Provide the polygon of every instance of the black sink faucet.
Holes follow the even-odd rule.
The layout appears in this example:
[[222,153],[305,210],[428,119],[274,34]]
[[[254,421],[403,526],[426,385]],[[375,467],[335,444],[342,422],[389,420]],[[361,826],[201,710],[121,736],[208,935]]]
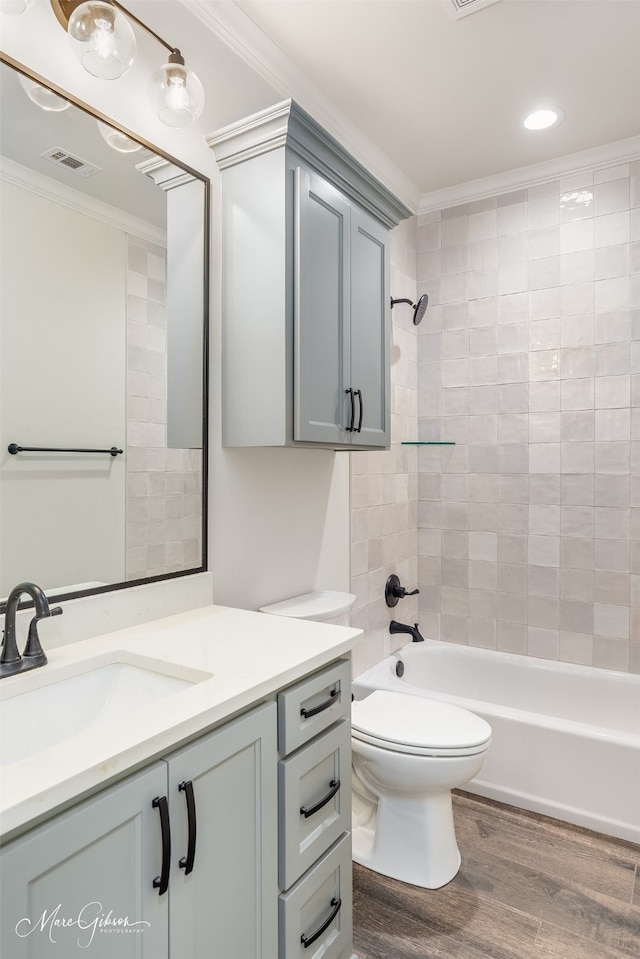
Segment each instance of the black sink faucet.
[[[23,582],[12,589],[6,603],[4,639],[0,656],[0,678],[29,670],[46,664],[47,659],[40,643],[37,631],[37,623],[40,619],[62,614],[62,607],[50,608],[47,598],[42,589],[33,583]],[[16,615],[22,593],[30,595],[33,600],[36,614],[30,624],[27,642],[22,657],[18,651],[16,637]]]
[[412,636],[412,642],[424,642],[424,637],[420,634],[417,622],[413,626],[405,624],[392,620],[389,625],[389,631],[391,634],[402,633],[406,633]]

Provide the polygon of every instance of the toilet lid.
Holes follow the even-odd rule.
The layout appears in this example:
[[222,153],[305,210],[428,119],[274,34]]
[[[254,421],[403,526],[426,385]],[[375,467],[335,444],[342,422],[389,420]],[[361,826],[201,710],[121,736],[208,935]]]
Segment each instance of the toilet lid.
[[439,750],[457,750],[483,745],[491,739],[491,726],[480,717],[460,707],[436,700],[383,690],[376,690],[363,700],[352,702],[352,727],[354,736],[360,736],[370,742],[376,740],[393,748],[396,744],[399,750],[431,748]]

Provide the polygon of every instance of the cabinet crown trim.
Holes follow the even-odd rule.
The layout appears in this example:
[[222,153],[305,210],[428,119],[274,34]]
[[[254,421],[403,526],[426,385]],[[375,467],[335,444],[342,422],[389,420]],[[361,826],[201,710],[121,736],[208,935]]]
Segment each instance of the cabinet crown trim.
[[317,170],[331,183],[391,229],[413,212],[292,99],[288,99],[242,120],[224,127],[206,137],[206,142],[214,154],[218,166],[223,170],[274,150],[289,148]]

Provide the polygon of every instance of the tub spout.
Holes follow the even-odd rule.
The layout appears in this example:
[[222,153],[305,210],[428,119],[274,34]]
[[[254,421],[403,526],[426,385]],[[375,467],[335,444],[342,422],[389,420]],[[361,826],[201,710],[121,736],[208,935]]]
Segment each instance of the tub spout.
[[392,620],[389,625],[389,631],[391,634],[402,633],[406,633],[412,635],[412,642],[424,642],[424,637],[420,634],[417,622],[413,626],[405,624]]

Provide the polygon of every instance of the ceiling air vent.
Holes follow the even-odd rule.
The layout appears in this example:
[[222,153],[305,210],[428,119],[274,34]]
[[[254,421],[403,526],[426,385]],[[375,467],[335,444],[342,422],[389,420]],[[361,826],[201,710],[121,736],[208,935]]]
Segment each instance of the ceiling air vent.
[[86,178],[96,173],[102,171],[100,167],[89,163],[61,148],[53,148],[42,153],[42,157],[52,162],[65,167],[76,175]]
[[455,18],[460,18],[475,12],[482,8],[497,2],[499,0],[448,0],[452,12]]

